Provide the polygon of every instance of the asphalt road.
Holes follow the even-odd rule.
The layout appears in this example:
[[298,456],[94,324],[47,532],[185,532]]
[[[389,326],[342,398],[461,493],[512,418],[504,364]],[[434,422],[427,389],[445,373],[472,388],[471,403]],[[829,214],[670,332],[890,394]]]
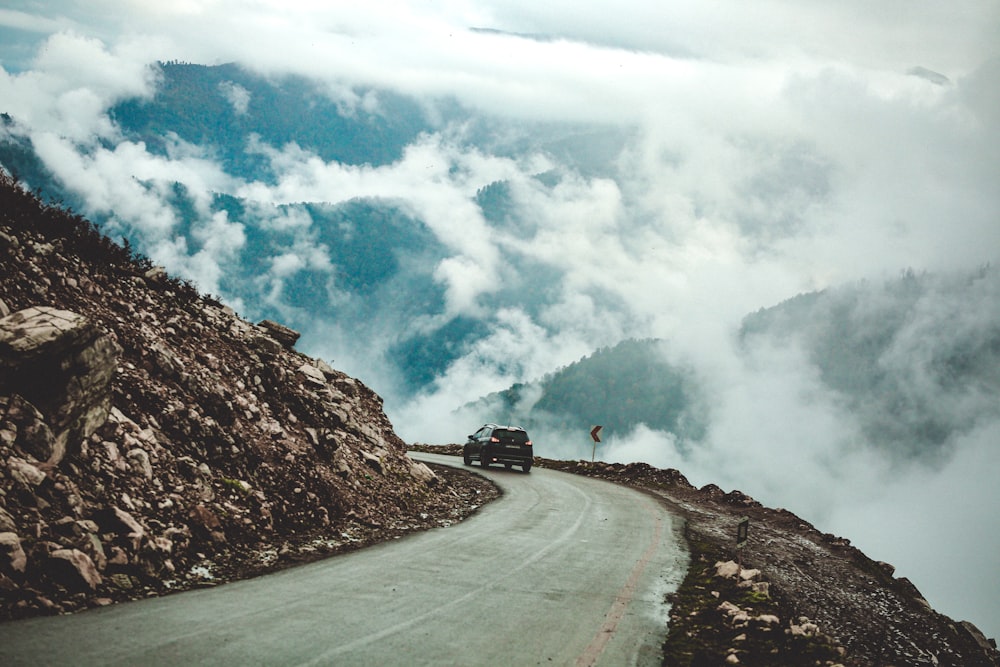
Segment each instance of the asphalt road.
[[[501,486],[505,494],[466,521],[248,581],[63,616],[0,624],[0,665],[403,665],[658,665],[668,609],[662,598],[682,580],[688,562],[679,534],[681,523],[651,497],[613,484],[535,467],[529,475],[496,467],[483,471],[473,466]],[[458,458],[416,454],[415,458],[461,466]]]

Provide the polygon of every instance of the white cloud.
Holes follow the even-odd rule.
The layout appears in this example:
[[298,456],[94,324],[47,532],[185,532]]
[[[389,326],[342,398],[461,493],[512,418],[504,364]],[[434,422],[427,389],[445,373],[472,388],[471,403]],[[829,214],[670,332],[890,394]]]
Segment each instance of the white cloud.
[[220,91],[227,100],[232,105],[234,112],[238,115],[246,115],[251,99],[251,93],[244,87],[232,82],[224,82],[220,84]]

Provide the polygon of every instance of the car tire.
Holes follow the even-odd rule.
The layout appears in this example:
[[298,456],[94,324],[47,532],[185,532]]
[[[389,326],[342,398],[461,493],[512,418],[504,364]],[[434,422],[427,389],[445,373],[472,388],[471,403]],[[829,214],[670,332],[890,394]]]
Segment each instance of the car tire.
[[480,463],[483,468],[488,468],[490,465],[490,458],[484,451],[480,456]]
[[504,466],[506,470],[511,470],[512,466],[512,464],[510,463],[505,463]]
[[464,465],[471,465],[472,461],[470,454],[466,451],[463,451],[463,459]]
[[529,473],[530,469],[531,469],[532,465],[530,462],[526,462],[521,466],[524,473]]

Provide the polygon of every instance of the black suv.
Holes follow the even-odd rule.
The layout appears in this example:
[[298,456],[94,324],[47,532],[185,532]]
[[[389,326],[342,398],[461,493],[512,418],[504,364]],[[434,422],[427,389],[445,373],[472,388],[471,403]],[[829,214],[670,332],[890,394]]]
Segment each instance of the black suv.
[[532,443],[524,429],[516,426],[502,426],[494,424],[485,424],[475,433],[469,436],[463,448],[463,457],[465,465],[470,465],[472,461],[479,460],[482,467],[488,467],[493,463],[503,463],[508,470],[515,464],[520,466],[525,473],[529,472],[533,462],[533,450]]

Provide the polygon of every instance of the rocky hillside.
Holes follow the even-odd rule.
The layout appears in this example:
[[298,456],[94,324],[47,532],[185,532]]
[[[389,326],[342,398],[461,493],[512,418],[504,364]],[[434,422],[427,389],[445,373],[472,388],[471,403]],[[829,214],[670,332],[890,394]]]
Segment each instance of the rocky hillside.
[[363,545],[405,531],[456,521],[496,491],[489,484],[464,481],[411,460],[382,410],[381,399],[360,382],[294,350],[297,333],[275,322],[252,323],[107,239],[84,219],[42,204],[8,178],[0,177],[0,570],[0,619],[68,611],[204,585]]
[[[670,596],[671,608],[662,664],[666,667],[700,667],[734,665],[762,667],[819,665],[849,667],[887,666],[968,667],[996,667],[1000,662],[995,640],[987,639],[973,623],[954,620],[935,611],[907,578],[895,577],[893,565],[871,560],[845,538],[822,532],[788,510],[768,508],[738,490],[727,492],[712,484],[697,489],[676,469],[659,469],[640,462],[628,464],[537,459],[534,465],[631,486],[656,496],[685,521],[684,533],[692,557],[687,575],[678,591]],[[417,450],[460,456],[462,445],[412,445]],[[739,524],[746,520],[748,528],[742,550],[736,548]]]
[[[987,640],[974,624],[956,621],[933,610],[910,580],[895,577],[892,564],[872,561],[846,538],[822,532],[788,510],[767,508],[740,491],[725,492],[714,484],[695,489],[679,471],[658,469],[642,463],[618,464],[542,460],[539,465],[637,487],[657,496],[686,521],[685,532],[692,559],[685,581],[673,597],[668,634],[664,647],[664,666],[751,665],[762,667],[793,665],[988,667],[1000,665],[995,640]],[[740,523],[747,519],[748,529],[743,549],[735,549]]]

